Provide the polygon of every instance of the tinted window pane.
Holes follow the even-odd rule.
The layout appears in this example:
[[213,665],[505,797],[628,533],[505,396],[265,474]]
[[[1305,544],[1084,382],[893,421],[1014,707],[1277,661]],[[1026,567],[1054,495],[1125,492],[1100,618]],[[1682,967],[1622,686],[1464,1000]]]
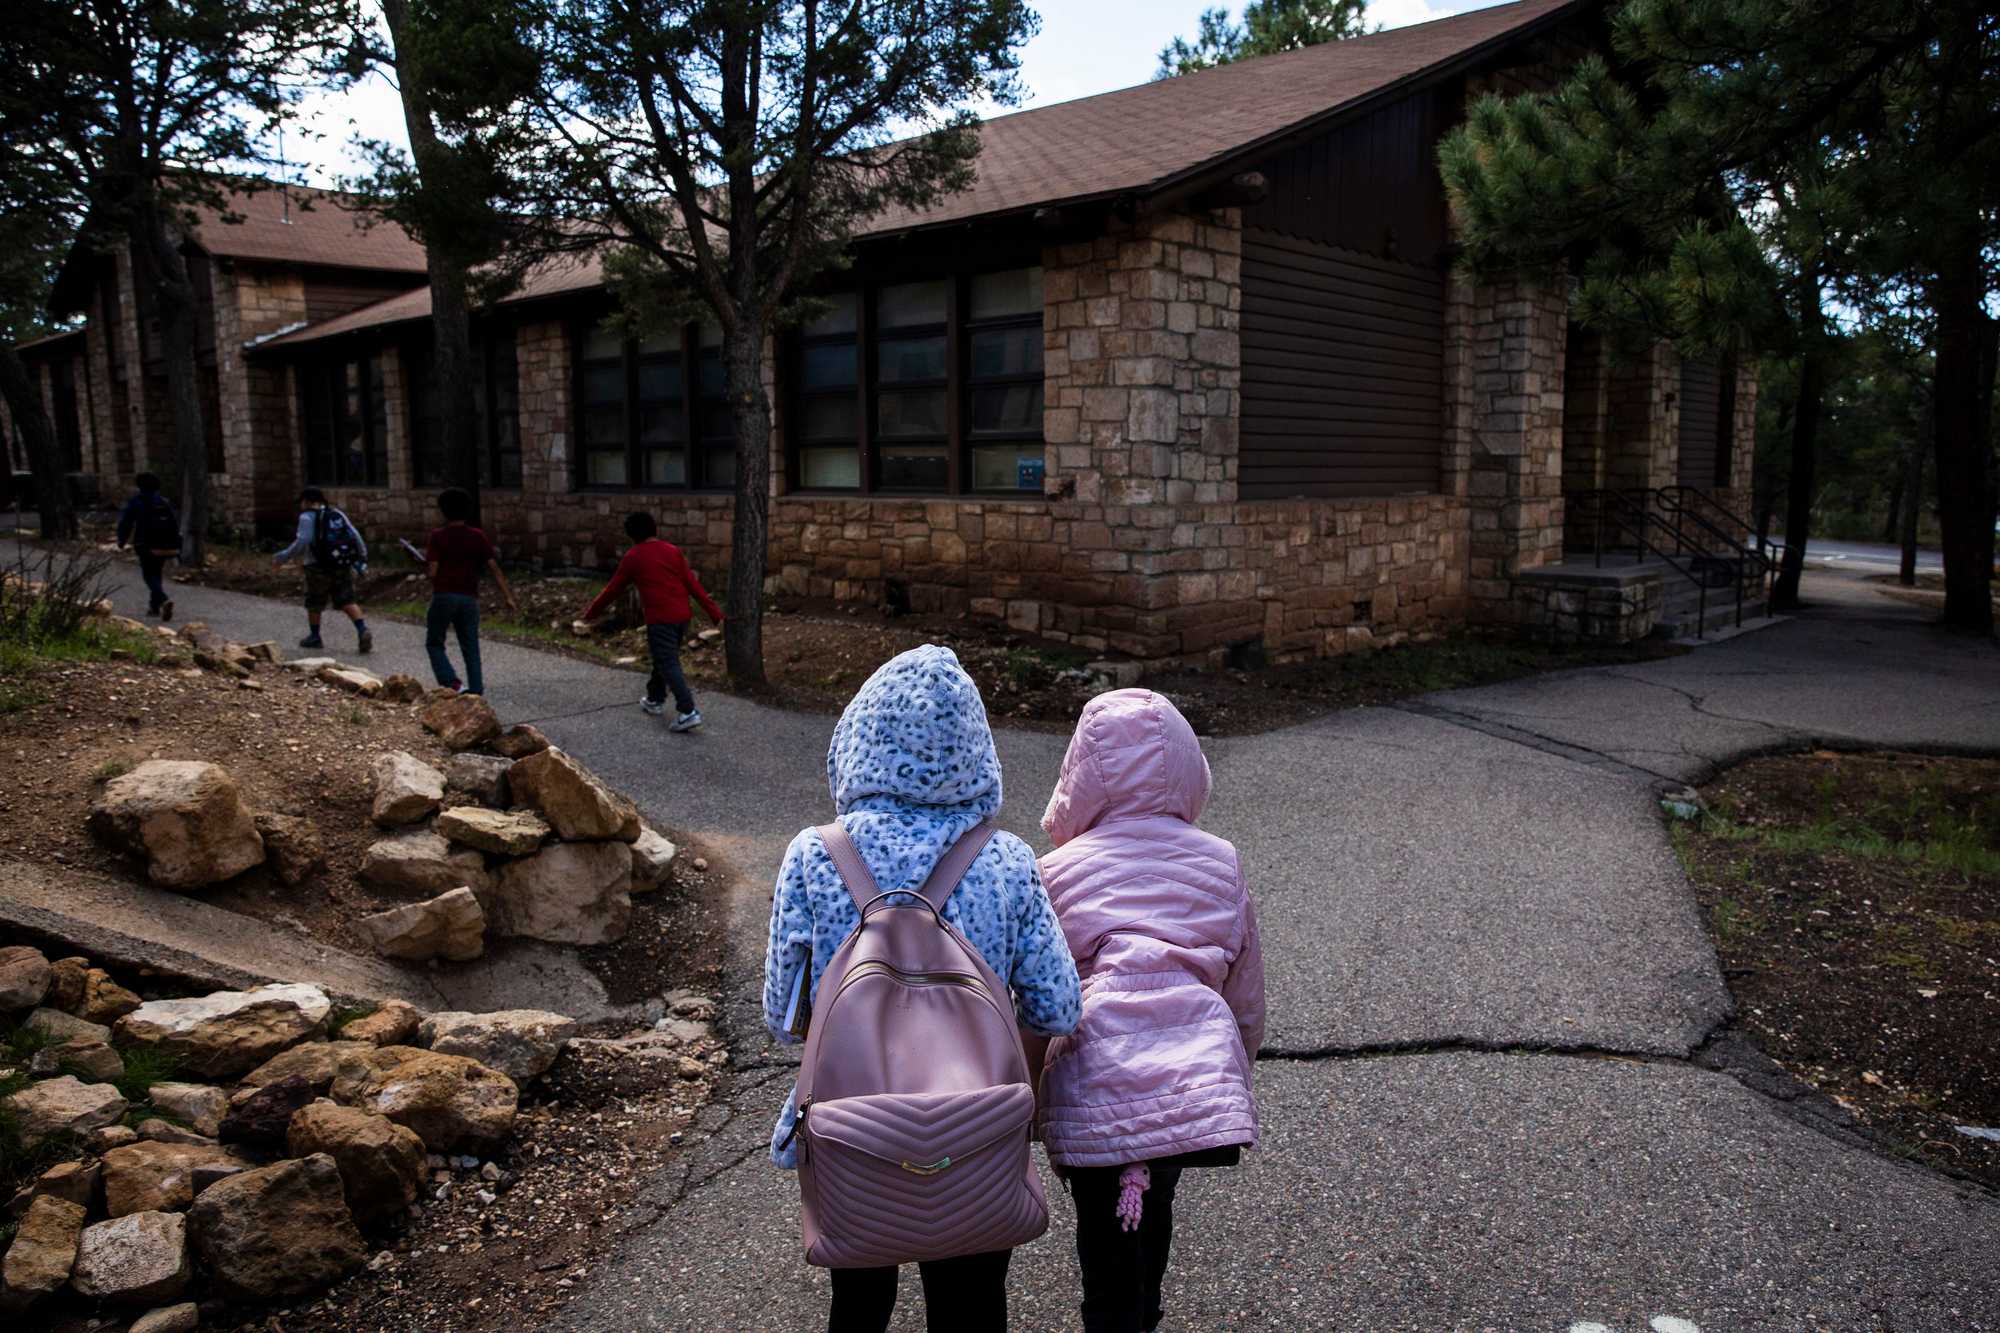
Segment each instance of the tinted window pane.
[[887,328],[943,323],[946,317],[946,301],[947,285],[944,280],[886,286],[878,292],[877,319],[879,326]]
[[854,332],[858,326],[857,319],[858,303],[856,293],[848,292],[824,298],[831,306],[825,313],[804,326],[803,331],[807,336],[814,336]]
[[699,365],[700,392],[705,395],[720,395],[726,392],[726,369],[718,353],[703,353]]
[[840,343],[812,344],[801,348],[800,367],[800,381],[802,386],[809,389],[848,386],[854,384],[856,376],[856,347],[852,341]]
[[623,336],[604,325],[600,325],[585,336],[582,354],[585,360],[616,359],[623,357]]
[[583,419],[583,434],[586,447],[622,448],[624,440],[624,420],[622,411],[616,408],[604,409],[593,409],[586,412]]
[[887,447],[880,450],[880,483],[883,489],[942,491],[948,487],[947,461],[943,452],[930,448]]
[[646,400],[677,400],[682,396],[683,388],[678,358],[641,362],[637,369],[639,396]]
[[626,466],[626,457],[622,449],[616,452],[593,452],[586,455],[586,479],[589,484],[600,485],[627,485]]
[[837,396],[815,396],[804,399],[801,404],[800,437],[809,440],[853,440],[856,428],[855,402],[851,395]]
[[882,383],[944,379],[946,363],[945,340],[941,335],[921,338],[886,339],[879,342],[878,363],[878,377]]
[[684,439],[684,415],[677,403],[661,406],[643,406],[639,412],[639,439],[642,444],[654,444]]
[[996,447],[984,446],[972,450],[973,469],[972,484],[974,489],[984,491],[1015,490],[1041,492],[1044,467],[1044,456],[1041,444]]
[[622,365],[585,367],[582,395],[586,403],[600,404],[621,402],[624,396],[624,374]]
[[720,348],[722,341],[722,332],[718,324],[704,323],[699,326],[697,335],[698,345],[703,348]]
[[718,488],[732,486],[735,479],[735,452],[733,446],[707,449],[704,455],[705,482],[707,486]]
[[1040,433],[1042,424],[1043,387],[1040,382],[984,388],[976,388],[971,391],[972,429],[975,434],[1008,433]]
[[885,438],[942,435],[946,432],[945,391],[941,389],[885,392],[880,395],[878,418],[879,433]]
[[1043,368],[1043,336],[1040,327],[978,331],[971,333],[971,376],[979,378],[1031,374],[1040,374]]
[[682,349],[681,336],[677,333],[657,335],[637,340],[637,354],[642,357],[649,357],[667,354],[677,358]]
[[852,446],[841,448],[808,448],[800,452],[800,471],[802,486],[818,489],[849,489],[859,487],[860,473],[858,455]]
[[971,282],[971,316],[974,320],[1018,315],[1041,314],[1043,307],[1043,269],[1035,267],[975,276]]
[[643,455],[645,468],[645,483],[649,485],[682,485],[686,482],[685,453],[681,449],[668,450],[650,450]]

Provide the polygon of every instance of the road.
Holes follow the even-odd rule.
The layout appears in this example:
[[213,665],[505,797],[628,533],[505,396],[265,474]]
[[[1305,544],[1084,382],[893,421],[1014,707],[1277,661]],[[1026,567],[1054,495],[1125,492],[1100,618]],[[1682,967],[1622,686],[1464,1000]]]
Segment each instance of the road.
[[[1825,540],[1814,537],[1807,542],[1807,564],[1843,567],[1871,573],[1897,572],[1901,565],[1901,549],[1896,545]],[[1941,552],[1935,549],[1918,548],[1916,569],[1920,572],[1937,572],[1943,569]],[[1774,539],[1774,559],[1782,547],[1782,538]]]

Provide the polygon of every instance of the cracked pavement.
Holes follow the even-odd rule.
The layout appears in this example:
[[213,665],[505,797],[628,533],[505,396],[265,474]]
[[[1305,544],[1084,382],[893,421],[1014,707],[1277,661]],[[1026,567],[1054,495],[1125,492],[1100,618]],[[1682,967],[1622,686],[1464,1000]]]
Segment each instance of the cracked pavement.
[[[1271,1020],[1258,1078],[1265,1141],[1236,1171],[1193,1173],[1183,1186],[1165,1329],[1552,1330],[1587,1322],[1638,1333],[1662,1316],[1723,1330],[2000,1330],[2000,1201],[1821,1128],[1745,1080],[1691,1059],[1726,1023],[1730,1000],[1659,816],[1658,796],[1750,753],[1819,744],[2000,751],[2000,649],[1937,633],[1913,610],[1839,575],[1811,574],[1806,615],[1675,659],[1538,677],[1327,717],[1275,733],[1208,741],[1217,797],[1203,824],[1241,847],[1263,918]],[[708,694],[703,732],[677,737],[637,713],[638,675],[490,643],[485,672],[503,719],[530,720],[636,798],[651,818],[701,835],[740,871],[724,1018],[738,1072],[680,1161],[603,1229],[606,1254],[557,1326],[580,1330],[802,1330],[824,1325],[826,1282],[799,1258],[795,1181],[762,1157],[790,1068],[762,1035],[756,1000],[770,877],[795,830],[825,817],[824,750],[832,720]],[[1050,1234],[1016,1254],[1009,1286],[1014,1329],[1076,1327],[1069,1204],[1052,1182]],[[1004,730],[998,735],[1010,798],[1001,822],[1030,840],[1065,738]],[[260,599],[181,586],[180,611],[240,640],[297,638],[298,610]],[[374,668],[426,675],[419,628],[377,622]],[[920,1296],[909,1272],[894,1328],[922,1328]]]

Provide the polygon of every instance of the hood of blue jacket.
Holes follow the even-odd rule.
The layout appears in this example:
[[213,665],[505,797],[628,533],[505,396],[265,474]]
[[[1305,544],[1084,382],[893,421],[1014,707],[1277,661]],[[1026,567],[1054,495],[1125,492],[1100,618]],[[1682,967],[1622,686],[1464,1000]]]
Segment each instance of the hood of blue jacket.
[[985,709],[977,688],[948,647],[926,645],[897,655],[878,669],[849,702],[834,730],[827,758],[829,788],[837,813],[905,811],[975,821],[995,815],[1002,802],[1001,769]]

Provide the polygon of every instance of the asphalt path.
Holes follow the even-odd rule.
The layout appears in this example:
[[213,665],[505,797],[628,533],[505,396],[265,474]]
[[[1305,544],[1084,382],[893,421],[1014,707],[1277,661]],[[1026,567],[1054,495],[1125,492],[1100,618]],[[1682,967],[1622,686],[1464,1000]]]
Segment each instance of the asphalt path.
[[[1807,561],[1828,566],[1843,567],[1865,573],[1893,572],[1901,568],[1901,548],[1893,544],[1854,542],[1810,538],[1807,543]],[[1918,547],[1916,567],[1919,572],[1937,572],[1943,569],[1941,552],[1937,549]],[[1783,547],[1782,537],[1772,538],[1774,552],[1781,552]]]
[[[1802,1123],[1786,1106],[1693,1058],[1729,1010],[1726,991],[1660,820],[1658,797],[1746,753],[1816,743],[2000,750],[2000,649],[1948,636],[1865,584],[1814,574],[1809,614],[1671,660],[1558,674],[1334,716],[1275,733],[1209,742],[1218,795],[1204,826],[1240,845],[1264,920],[1272,1023],[1258,1083],[1265,1142],[1244,1167],[1185,1185],[1165,1329],[1552,1330],[1557,1333],[2000,1329],[2000,1206],[1987,1194]],[[763,1037],[754,1005],[771,875],[792,833],[828,815],[823,758],[832,720],[710,693],[702,732],[676,737],[637,712],[638,675],[501,644],[487,645],[486,680],[504,720],[530,720],[634,797],[653,820],[698,834],[739,871],[725,1018],[739,1074],[679,1163],[607,1228],[606,1251],[558,1326],[580,1329],[757,1330],[823,1326],[825,1278],[799,1259],[795,1183],[761,1158],[790,1067]],[[1010,1286],[1014,1329],[1075,1328],[1068,1204],[1053,1186],[1051,1234],[1016,1254]],[[1002,729],[1007,826],[1031,838],[1064,738]],[[182,586],[179,611],[238,639],[297,639],[301,614],[270,600]],[[377,622],[373,668],[426,675],[419,627]],[[912,1273],[895,1328],[923,1326]],[[352,644],[336,622],[327,641],[345,658]],[[133,576],[120,605],[144,604]]]

